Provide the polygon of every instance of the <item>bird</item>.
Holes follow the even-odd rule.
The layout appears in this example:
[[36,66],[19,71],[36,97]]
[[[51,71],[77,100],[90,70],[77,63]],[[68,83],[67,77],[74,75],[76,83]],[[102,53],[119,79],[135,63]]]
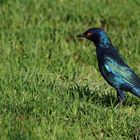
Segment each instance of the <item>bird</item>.
[[107,82],[110,85],[115,88],[116,92],[117,92],[118,104],[121,105],[122,105],[125,99],[125,92],[130,92],[136,96],[140,98],[140,79],[138,75],[128,66],[118,51],[113,45],[109,37],[105,31],[101,28],[90,28],[83,33],[76,36],[79,37],[85,38],[93,42],[96,49],[96,53],[98,62],[98,67],[101,74]]

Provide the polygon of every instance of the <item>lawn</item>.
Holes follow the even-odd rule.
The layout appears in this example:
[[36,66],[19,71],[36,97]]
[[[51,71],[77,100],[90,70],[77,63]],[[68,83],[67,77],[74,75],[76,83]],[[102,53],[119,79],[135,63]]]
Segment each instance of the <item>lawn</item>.
[[80,40],[76,38],[77,34],[81,33],[90,27],[103,27],[110,37],[114,45],[119,51],[130,67],[140,76],[140,9],[139,11],[140,4],[139,0],[80,0],[26,0],[0,0],[0,139],[3,140],[92,140],[97,139],[102,140],[127,140],[131,139],[140,140],[140,99],[134,96],[130,93],[126,93],[127,97],[123,106],[119,108],[115,108],[117,99],[115,90],[105,82],[98,70],[96,54],[94,45],[90,42],[86,40]]

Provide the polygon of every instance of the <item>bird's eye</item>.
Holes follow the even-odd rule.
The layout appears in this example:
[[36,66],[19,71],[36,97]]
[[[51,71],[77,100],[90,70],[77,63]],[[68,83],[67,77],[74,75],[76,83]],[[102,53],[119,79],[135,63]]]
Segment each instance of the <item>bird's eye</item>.
[[89,37],[93,34],[90,32],[89,32],[87,33],[87,37]]

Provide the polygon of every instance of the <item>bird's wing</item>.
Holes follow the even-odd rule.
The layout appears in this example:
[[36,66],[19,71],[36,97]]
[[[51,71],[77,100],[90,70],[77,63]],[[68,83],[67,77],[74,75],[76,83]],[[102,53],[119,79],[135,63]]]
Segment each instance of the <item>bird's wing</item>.
[[117,61],[116,59],[116,61],[111,58],[108,57],[106,63],[105,62],[105,67],[107,71],[112,73],[123,80],[124,81],[128,83],[132,86],[140,87],[140,78],[136,75],[134,71],[133,71],[126,65],[122,59],[119,59],[122,61]]

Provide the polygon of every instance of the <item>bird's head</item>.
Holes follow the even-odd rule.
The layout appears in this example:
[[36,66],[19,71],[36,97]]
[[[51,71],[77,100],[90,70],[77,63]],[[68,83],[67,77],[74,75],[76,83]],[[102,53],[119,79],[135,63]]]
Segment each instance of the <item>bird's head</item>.
[[105,43],[103,44],[107,43],[111,43],[111,42],[107,35],[104,31],[103,29],[99,28],[91,28],[87,30],[83,33],[77,36],[78,37],[83,37],[94,42],[95,45],[99,45],[101,43]]

